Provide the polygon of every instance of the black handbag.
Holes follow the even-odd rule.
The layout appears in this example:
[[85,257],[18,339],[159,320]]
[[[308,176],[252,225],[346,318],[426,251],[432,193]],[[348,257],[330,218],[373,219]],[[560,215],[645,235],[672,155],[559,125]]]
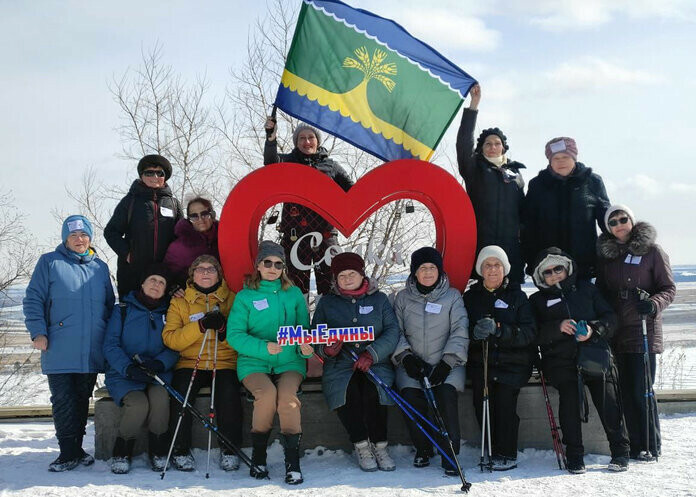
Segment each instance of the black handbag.
[[608,343],[600,336],[597,335],[584,342],[578,342],[577,361],[576,360],[577,369],[578,387],[580,414],[582,422],[587,423],[589,416],[589,407],[583,379],[585,376],[589,377],[602,378],[603,384],[603,396],[605,399],[606,378],[610,373],[612,365],[612,354]]

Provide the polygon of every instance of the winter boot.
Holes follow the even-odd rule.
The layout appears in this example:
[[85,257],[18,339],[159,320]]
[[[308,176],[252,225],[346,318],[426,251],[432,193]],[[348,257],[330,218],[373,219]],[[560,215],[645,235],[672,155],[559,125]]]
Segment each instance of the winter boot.
[[303,483],[303,478],[300,466],[300,462],[299,443],[301,439],[301,433],[295,434],[285,434],[281,433],[280,436],[281,442],[284,448],[285,460],[285,467],[286,471],[285,482],[291,485],[297,485]]
[[136,440],[134,439],[125,440],[121,437],[117,437],[114,444],[111,462],[111,471],[115,474],[125,474],[129,472],[131,465],[131,461],[133,449]]
[[432,449],[426,449],[422,450],[420,449],[416,449],[416,453],[414,457],[413,464],[414,467],[420,468],[429,466],[430,462],[430,458],[434,456]]
[[195,470],[195,460],[189,448],[185,448],[175,447],[173,455],[172,462],[175,468],[179,471],[190,472]]
[[76,440],[76,446],[78,455],[80,460],[80,464],[84,466],[89,466],[94,464],[95,460],[93,456],[85,452],[82,447],[83,436],[79,436]]
[[655,456],[649,452],[645,451],[641,451],[639,452],[631,455],[630,458],[636,460],[640,462],[655,462],[656,460]]
[[80,455],[76,445],[75,439],[69,438],[58,439],[60,450],[60,455],[49,466],[48,470],[52,472],[60,472],[72,470],[80,464]]
[[378,465],[369,440],[364,440],[354,444],[355,452],[360,469],[367,472],[378,471]]
[[566,467],[569,473],[574,474],[585,474],[586,470],[584,463],[584,459],[582,455],[567,455],[567,460]]
[[152,471],[160,472],[164,471],[165,467],[170,440],[169,437],[168,432],[159,435],[149,432],[148,435],[148,455]]
[[252,444],[252,465],[250,468],[250,476],[257,479],[263,479],[268,476],[267,463],[267,447],[270,434],[270,431],[266,432],[251,432]]
[[506,471],[517,468],[517,459],[499,455],[493,456],[491,469],[494,471]]
[[382,441],[372,445],[372,451],[376,460],[379,470],[384,471],[394,471],[396,467],[394,461],[390,456],[387,450],[388,441]]
[[626,456],[620,456],[616,457],[612,457],[610,462],[607,468],[609,471],[616,472],[622,472],[628,470],[629,458]]
[[220,459],[219,463],[220,467],[223,471],[231,471],[238,470],[240,465],[240,461],[238,456],[236,454],[229,452],[225,449],[221,449],[220,454]]

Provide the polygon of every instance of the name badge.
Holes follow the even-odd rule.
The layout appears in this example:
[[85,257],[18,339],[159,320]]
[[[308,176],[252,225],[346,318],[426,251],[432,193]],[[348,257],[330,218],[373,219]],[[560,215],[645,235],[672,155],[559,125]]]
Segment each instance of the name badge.
[[199,312],[189,316],[190,323],[191,322],[196,322],[200,320],[204,315],[204,313],[203,312]]
[[556,298],[558,299],[551,299],[547,301],[547,307],[550,307],[557,304],[561,302],[561,298]]
[[160,208],[160,212],[163,217],[174,217],[174,212],[173,210],[166,207],[161,206]]
[[253,301],[253,304],[256,310],[261,311],[266,309],[270,307],[266,298],[263,299],[257,301]]
[[494,304],[494,307],[497,308],[502,309],[506,309],[509,307],[508,304],[500,299],[497,299]]
[[166,324],[166,317],[163,313],[162,318],[163,324],[167,325]]
[[70,232],[78,230],[84,230],[84,225],[83,220],[79,219],[74,220],[70,221],[66,224],[68,225],[68,229]]
[[368,314],[372,312],[374,308],[373,306],[359,306],[359,314],[366,315],[364,314]]
[[441,312],[442,306],[441,304],[438,304],[430,302],[426,304],[425,311],[429,313],[435,314],[439,314]]

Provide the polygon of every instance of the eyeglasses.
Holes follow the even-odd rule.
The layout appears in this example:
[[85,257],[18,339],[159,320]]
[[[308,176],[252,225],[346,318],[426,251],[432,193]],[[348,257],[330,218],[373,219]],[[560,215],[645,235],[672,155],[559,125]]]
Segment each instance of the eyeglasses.
[[276,269],[278,270],[282,270],[285,266],[283,262],[279,261],[263,260],[262,262],[264,267],[267,268],[271,268],[272,266]]
[[200,219],[209,219],[212,217],[212,213],[210,210],[206,210],[199,213],[192,213],[188,215],[188,219],[192,221],[198,221],[200,217]]
[[628,223],[629,219],[628,217],[623,217],[616,219],[612,219],[608,221],[608,225],[611,227],[615,227],[619,225],[619,223],[623,225]]
[[194,272],[202,275],[205,274],[215,274],[217,273],[217,269],[213,266],[207,267],[201,266],[199,266],[194,269]]
[[143,176],[148,177],[156,177],[161,178],[165,176],[165,175],[164,171],[160,169],[156,170],[149,169],[151,170],[145,170],[142,174]]
[[553,267],[553,268],[542,271],[542,275],[545,277],[551,276],[553,274],[560,274],[566,269],[564,265],[560,265]]

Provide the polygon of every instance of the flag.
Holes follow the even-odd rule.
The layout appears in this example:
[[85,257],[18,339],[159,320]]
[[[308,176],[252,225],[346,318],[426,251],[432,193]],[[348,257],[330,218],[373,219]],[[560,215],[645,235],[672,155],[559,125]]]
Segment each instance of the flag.
[[318,127],[386,161],[404,158],[429,160],[475,80],[426,44],[414,38],[396,23],[363,10],[352,8],[338,0],[304,0],[275,102],[276,106],[292,116]]

